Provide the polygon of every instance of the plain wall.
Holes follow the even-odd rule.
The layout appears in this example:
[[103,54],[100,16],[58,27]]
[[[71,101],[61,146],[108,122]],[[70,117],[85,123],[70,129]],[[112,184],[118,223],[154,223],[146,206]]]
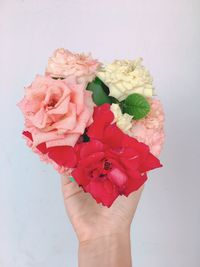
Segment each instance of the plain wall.
[[200,163],[200,114],[199,110],[200,96],[200,29],[200,0],[120,0],[103,0],[99,1],[79,0],[20,0],[0,0],[0,149],[0,267],[77,267],[77,240],[65,212],[60,189],[60,177],[52,167],[39,161],[39,157],[30,151],[21,137],[23,126],[23,117],[16,104],[24,94],[24,86],[29,85],[37,73],[43,73],[49,56],[57,47],[64,47],[77,52],[92,52],[93,56],[104,62],[110,62],[117,58],[126,59],[133,59],[139,56],[144,57],[144,64],[150,69],[154,79],[156,91],[164,105],[166,116],[166,142],[161,158],[164,168],[152,172],[146,185],[132,228],[132,250],[134,267],[200,267],[200,235],[199,231],[200,219],[199,193],[200,181],[199,169]]

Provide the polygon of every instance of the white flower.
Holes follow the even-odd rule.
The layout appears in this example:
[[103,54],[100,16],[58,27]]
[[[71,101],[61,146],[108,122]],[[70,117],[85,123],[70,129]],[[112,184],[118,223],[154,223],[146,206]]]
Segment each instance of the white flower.
[[123,132],[128,134],[130,129],[132,128],[132,118],[134,117],[126,113],[122,114],[120,107],[118,104],[112,104],[110,108],[114,115],[114,119],[113,123],[117,123],[116,124]]
[[147,97],[150,97],[154,95],[153,80],[149,72],[142,64],[142,59],[140,58],[136,60],[116,60],[112,63],[102,67],[97,73],[97,76],[108,86],[110,91],[110,95],[116,98],[120,101],[124,100],[127,96],[133,93],[139,93]]

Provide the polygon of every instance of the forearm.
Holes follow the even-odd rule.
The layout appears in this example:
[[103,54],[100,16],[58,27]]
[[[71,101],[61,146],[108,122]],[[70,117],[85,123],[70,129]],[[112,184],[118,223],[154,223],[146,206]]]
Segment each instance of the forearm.
[[80,242],[79,247],[79,267],[117,267],[132,267],[131,260],[131,251],[130,236],[130,232],[128,231],[122,234],[115,234],[98,238],[93,240],[89,241]]

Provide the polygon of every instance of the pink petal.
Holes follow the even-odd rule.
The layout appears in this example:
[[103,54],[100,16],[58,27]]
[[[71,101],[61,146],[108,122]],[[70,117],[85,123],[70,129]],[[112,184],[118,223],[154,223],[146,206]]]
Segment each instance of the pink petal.
[[126,182],[128,178],[125,173],[120,170],[116,168],[113,168],[107,175],[110,180],[111,181],[116,185],[119,187],[122,187]]

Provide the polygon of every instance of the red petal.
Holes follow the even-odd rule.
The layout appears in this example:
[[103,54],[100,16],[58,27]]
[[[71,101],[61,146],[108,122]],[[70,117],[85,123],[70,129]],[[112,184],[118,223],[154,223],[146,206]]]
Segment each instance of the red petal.
[[73,147],[67,146],[59,146],[55,147],[52,147],[48,148],[48,154],[49,158],[50,158],[56,162],[59,166],[63,166],[65,167],[72,168],[76,166],[77,160],[75,152]]
[[124,135],[124,133],[115,125],[117,124],[114,124],[107,126],[103,134],[103,142],[107,144],[111,147],[115,148],[119,148],[122,147],[122,142]]
[[144,184],[147,179],[147,177],[146,173],[140,174],[140,173],[136,171],[137,172],[132,172],[130,175],[128,180],[127,181],[125,190],[123,192],[124,195],[127,196],[132,192],[133,192],[137,190]]
[[46,148],[46,143],[42,143],[38,145],[37,148],[41,153],[46,154],[48,153],[47,146]]
[[103,104],[103,105],[96,107],[95,108],[93,118],[94,121],[93,122],[88,129],[88,131],[87,133],[90,138],[101,140],[103,136],[105,127],[109,125],[114,119],[114,115],[110,109],[110,104]]
[[22,134],[28,138],[32,141],[33,141],[32,134],[31,133],[27,131],[23,131],[23,133]]
[[90,193],[97,202],[97,203],[101,202],[104,205],[108,207],[110,207],[119,194],[114,185],[108,180],[104,180],[100,181],[96,180],[95,181],[91,181],[85,188],[85,191]]
[[95,140],[85,143],[81,144],[80,149],[80,157],[81,159],[86,157],[94,153],[98,152],[102,152],[104,150],[104,146],[101,142],[97,140]]
[[74,178],[79,185],[85,186],[90,182],[90,178],[84,169],[80,168],[76,168],[72,173],[73,178]]
[[91,168],[89,169],[93,168],[94,169],[96,164],[97,164],[103,159],[105,155],[104,152],[96,152],[80,161],[79,164],[80,164],[82,168]]
[[120,158],[121,163],[123,164],[124,168],[130,171],[134,171],[139,169],[141,164],[141,158],[139,156],[135,156],[135,157],[131,159],[127,158]]
[[141,172],[144,172],[155,169],[156,168],[162,167],[162,164],[161,164],[159,159],[154,156],[153,154],[149,153],[148,155],[143,162],[139,169],[140,169]]
[[124,135],[123,141],[122,143],[123,147],[127,147],[131,148],[130,147],[136,150],[144,157],[146,157],[146,156],[149,152],[149,147],[145,144],[141,142],[139,142],[134,138],[127,135]]
[[122,172],[120,169],[116,168],[112,168],[112,169],[107,175],[110,181],[120,188],[123,187],[126,182],[128,178],[125,172]]

